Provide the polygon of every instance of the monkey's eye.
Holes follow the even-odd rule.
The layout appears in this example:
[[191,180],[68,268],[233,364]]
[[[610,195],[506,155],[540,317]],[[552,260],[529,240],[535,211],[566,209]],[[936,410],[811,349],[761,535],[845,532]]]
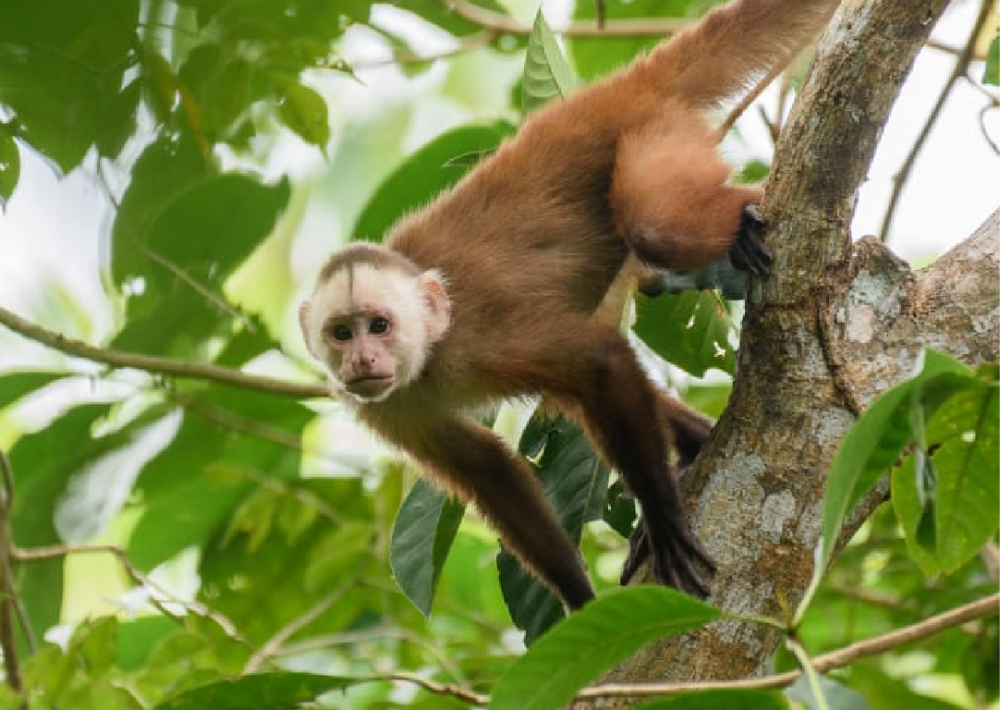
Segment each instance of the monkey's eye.
[[388,332],[390,328],[390,321],[384,317],[374,317],[369,324],[369,333],[377,335],[384,334]]
[[351,339],[353,335],[351,329],[346,325],[342,324],[338,324],[330,328],[329,332],[336,341],[347,341]]

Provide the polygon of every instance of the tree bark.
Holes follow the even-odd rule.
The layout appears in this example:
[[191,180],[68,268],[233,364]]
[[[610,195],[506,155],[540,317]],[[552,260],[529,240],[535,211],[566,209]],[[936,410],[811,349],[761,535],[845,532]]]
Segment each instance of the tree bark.
[[[727,610],[782,617],[781,601],[794,609],[810,580],[820,529],[825,478],[839,443],[859,413],[881,392],[910,375],[924,345],[941,349],[971,365],[997,360],[1000,331],[997,234],[1000,218],[996,212],[977,232],[925,271],[915,272],[872,237],[853,244],[848,233],[857,194],[893,102],[915,56],[947,4],[946,0],[847,0],[821,39],[815,61],[778,147],[763,209],[770,225],[766,239],[776,257],[770,279],[753,283],[747,301],[737,375],[730,403],[684,483],[696,534],[719,565],[709,602]],[[604,679],[611,682],[731,679],[763,674],[781,636],[773,627],[725,620],[691,634],[650,645]],[[842,544],[887,495],[887,482],[861,502],[845,526]],[[601,708],[624,704],[601,702]]]

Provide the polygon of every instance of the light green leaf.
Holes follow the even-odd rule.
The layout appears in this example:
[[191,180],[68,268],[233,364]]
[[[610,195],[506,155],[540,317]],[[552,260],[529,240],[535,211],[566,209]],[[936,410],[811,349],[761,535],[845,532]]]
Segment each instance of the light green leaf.
[[424,616],[429,615],[440,574],[464,514],[464,505],[422,478],[416,483],[404,501],[396,517],[392,532],[390,562],[397,583],[404,593]]
[[526,114],[532,112],[551,100],[568,96],[577,86],[579,82],[572,71],[540,9],[536,16],[527,49],[522,85],[522,111]]
[[498,681],[489,706],[490,710],[553,710],[568,702],[579,689],[653,640],[695,629],[722,616],[722,612],[675,590],[658,586],[637,586],[612,592],[599,598],[554,627],[534,644]]
[[988,48],[987,57],[983,74],[983,83],[996,86],[1000,84],[1000,30],[992,40]]
[[824,500],[823,533],[817,571],[821,574],[831,556],[833,547],[845,518],[857,503],[893,465],[911,438],[909,419],[910,398],[937,376],[949,373],[969,376],[972,372],[959,362],[943,354],[927,349],[924,356],[924,367],[916,377],[884,392],[855,423],[839,447],[827,479],[827,489]]

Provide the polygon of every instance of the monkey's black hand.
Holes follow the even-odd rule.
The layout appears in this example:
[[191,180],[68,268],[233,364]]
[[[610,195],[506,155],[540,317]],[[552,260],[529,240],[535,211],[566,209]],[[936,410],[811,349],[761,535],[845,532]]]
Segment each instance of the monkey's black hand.
[[[716,565],[684,525],[678,525],[668,534],[663,536],[663,543],[655,548],[652,562],[654,579],[658,582],[696,596],[705,597],[709,592],[708,585],[696,568],[696,563],[700,563],[712,572],[716,571]],[[633,577],[643,562],[649,557],[650,549],[649,537],[644,519],[640,519],[629,540],[629,554],[623,566],[620,582],[623,586]]]
[[736,239],[733,244],[730,251],[730,260],[735,267],[758,276],[767,276],[773,259],[771,254],[763,240],[763,232],[766,224],[759,206],[754,204],[749,204],[744,207]]

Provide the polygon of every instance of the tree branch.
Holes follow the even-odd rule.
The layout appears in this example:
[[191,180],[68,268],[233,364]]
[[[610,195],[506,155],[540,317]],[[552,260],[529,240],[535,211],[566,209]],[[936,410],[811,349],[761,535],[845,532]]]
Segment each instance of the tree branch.
[[0,323],[16,333],[66,354],[105,364],[114,367],[125,367],[180,379],[196,379],[278,395],[298,398],[329,397],[330,392],[324,385],[316,383],[298,383],[271,377],[250,374],[234,369],[208,364],[181,361],[174,359],[95,347],[39,326],[0,306]]
[[[766,193],[764,211],[770,226],[766,238],[775,256],[772,274],[766,282],[751,280],[735,382],[729,404],[683,482],[694,530],[720,567],[713,580],[711,599],[717,606],[749,615],[781,616],[780,599],[795,607],[813,574],[813,551],[818,541],[825,479],[838,444],[859,412],[880,392],[907,376],[931,330],[945,318],[940,300],[917,297],[929,277],[917,273],[883,249],[876,253],[867,242],[855,250],[848,231],[859,185],[866,173],[899,87],[948,0],[929,0],[916,6],[908,0],[846,0],[818,44],[817,55],[781,136]],[[609,675],[608,681],[659,679],[679,682],[743,678],[762,674],[782,635],[778,630],[728,619],[679,638],[652,644]],[[948,331],[948,352],[973,365],[997,350],[996,339],[988,345],[993,309],[985,292],[998,290],[996,276],[973,288],[970,277],[952,298],[950,323],[974,322],[980,330]],[[844,526],[846,541],[887,493],[884,484],[863,500]],[[997,268],[988,248],[974,249],[977,275]],[[919,316],[913,309],[918,302],[932,310]]]

